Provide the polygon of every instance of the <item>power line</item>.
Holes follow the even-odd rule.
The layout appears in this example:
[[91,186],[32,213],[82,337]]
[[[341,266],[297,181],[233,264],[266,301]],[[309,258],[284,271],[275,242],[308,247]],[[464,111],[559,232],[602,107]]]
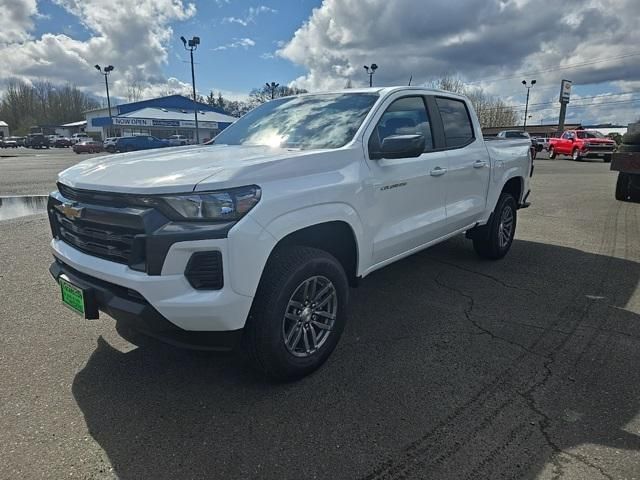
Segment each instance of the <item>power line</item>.
[[529,72],[520,73],[508,76],[492,78],[468,82],[464,82],[470,85],[486,82],[493,82],[517,78],[551,72],[569,70],[576,68],[580,68],[600,63],[608,62],[612,60],[640,56],[640,52],[608,57],[594,60],[561,66]]
[[[632,91],[628,92],[624,92],[604,95],[598,95],[581,97],[576,99],[569,104],[572,105],[578,106],[582,103],[574,103],[589,99],[605,98],[616,97],[624,95],[633,95],[640,94],[640,91]],[[515,110],[517,111],[526,109],[525,107],[517,105],[504,105],[506,106],[490,107],[483,110]],[[555,105],[558,101],[549,101],[551,102],[530,103],[529,107],[549,105]],[[635,99],[627,99],[627,101],[633,100]]]

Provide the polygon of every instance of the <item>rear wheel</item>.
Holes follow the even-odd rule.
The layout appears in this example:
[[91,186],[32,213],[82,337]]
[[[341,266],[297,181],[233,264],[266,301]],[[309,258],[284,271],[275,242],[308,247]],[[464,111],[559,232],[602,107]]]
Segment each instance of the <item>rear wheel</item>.
[[310,247],[295,246],[275,251],[267,264],[246,325],[243,340],[243,348],[253,365],[272,378],[283,381],[300,378],[313,372],[325,362],[336,346],[346,323],[346,310],[348,299],[348,284],[346,275],[340,263],[330,253]]
[[555,149],[553,147],[549,147],[549,158],[551,159],[555,159],[557,155]]
[[516,202],[512,195],[506,192],[501,194],[495,209],[488,224],[478,228],[472,235],[474,250],[480,257],[490,259],[499,259],[504,257],[511,247],[515,233],[517,221],[517,207]]

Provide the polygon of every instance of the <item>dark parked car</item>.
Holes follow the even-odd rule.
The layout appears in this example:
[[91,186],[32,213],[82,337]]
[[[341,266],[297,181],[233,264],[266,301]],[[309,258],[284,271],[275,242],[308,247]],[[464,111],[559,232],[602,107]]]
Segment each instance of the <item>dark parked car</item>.
[[115,147],[117,151],[122,152],[160,148],[171,146],[169,142],[165,140],[161,140],[155,137],[142,135],[140,136],[122,137],[117,139]]
[[65,137],[57,137],[54,142],[53,146],[57,148],[69,147],[73,145],[70,139]]
[[50,146],[49,139],[42,134],[30,134],[26,137],[25,146],[31,148],[37,149],[46,148],[48,149]]
[[91,140],[87,140],[89,141],[84,141],[77,143],[72,147],[74,152],[78,154],[83,153],[95,153],[103,151],[103,147],[102,142]]

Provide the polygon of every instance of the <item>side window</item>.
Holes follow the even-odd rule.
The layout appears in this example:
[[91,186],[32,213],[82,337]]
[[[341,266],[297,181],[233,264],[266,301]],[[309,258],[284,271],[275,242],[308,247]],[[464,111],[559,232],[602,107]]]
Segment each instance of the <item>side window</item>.
[[464,102],[459,100],[448,98],[436,97],[436,103],[438,107],[442,121],[444,130],[446,145],[449,148],[461,147],[467,145],[475,138],[472,124],[468,110]]
[[407,97],[396,100],[390,105],[380,119],[373,132],[369,141],[369,147],[370,151],[378,151],[380,146],[385,138],[395,135],[412,135],[419,134],[425,136],[425,152],[433,150],[433,139],[430,121],[423,98],[418,96]]

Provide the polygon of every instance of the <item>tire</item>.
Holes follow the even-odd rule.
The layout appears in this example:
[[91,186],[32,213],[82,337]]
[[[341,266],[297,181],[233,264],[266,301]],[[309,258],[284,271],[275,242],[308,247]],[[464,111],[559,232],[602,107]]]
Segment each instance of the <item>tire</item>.
[[608,155],[605,155],[603,160],[605,164],[606,163],[611,163],[612,157],[612,155],[610,154],[606,154]]
[[574,161],[582,161],[582,156],[581,158],[580,151],[576,148],[574,148],[571,156]]
[[[294,246],[278,249],[273,252],[266,266],[247,321],[242,341],[243,350],[254,367],[273,379],[280,381],[291,381],[304,377],[319,368],[331,354],[338,342],[346,323],[346,311],[348,300],[348,281],[342,265],[329,253],[311,247]],[[304,293],[311,293],[314,280],[316,282],[315,293],[323,294],[315,299],[326,303],[318,310],[312,307],[313,295],[309,295],[309,304],[305,306]],[[313,347],[312,329],[317,339],[317,349]],[[326,326],[330,325],[330,329],[318,327],[320,323]],[[312,316],[314,311],[323,315]],[[327,296],[327,289],[334,291]]]
[[[516,202],[511,194],[503,192],[500,196],[497,204],[488,224],[477,228],[472,237],[474,250],[480,257],[495,260],[503,258],[507,253],[512,245],[517,223],[517,207]],[[501,236],[500,231],[504,232],[509,216],[511,217],[511,226],[506,237]]]
[[616,200],[623,201],[627,201],[629,197],[630,191],[630,181],[629,174],[619,172],[616,184],[615,195]]
[[109,153],[115,153],[116,151],[115,147],[111,146],[110,146],[106,148],[106,151]]
[[550,147],[548,151],[549,151],[549,158],[551,159],[555,159],[557,155],[554,148],[552,147]]

